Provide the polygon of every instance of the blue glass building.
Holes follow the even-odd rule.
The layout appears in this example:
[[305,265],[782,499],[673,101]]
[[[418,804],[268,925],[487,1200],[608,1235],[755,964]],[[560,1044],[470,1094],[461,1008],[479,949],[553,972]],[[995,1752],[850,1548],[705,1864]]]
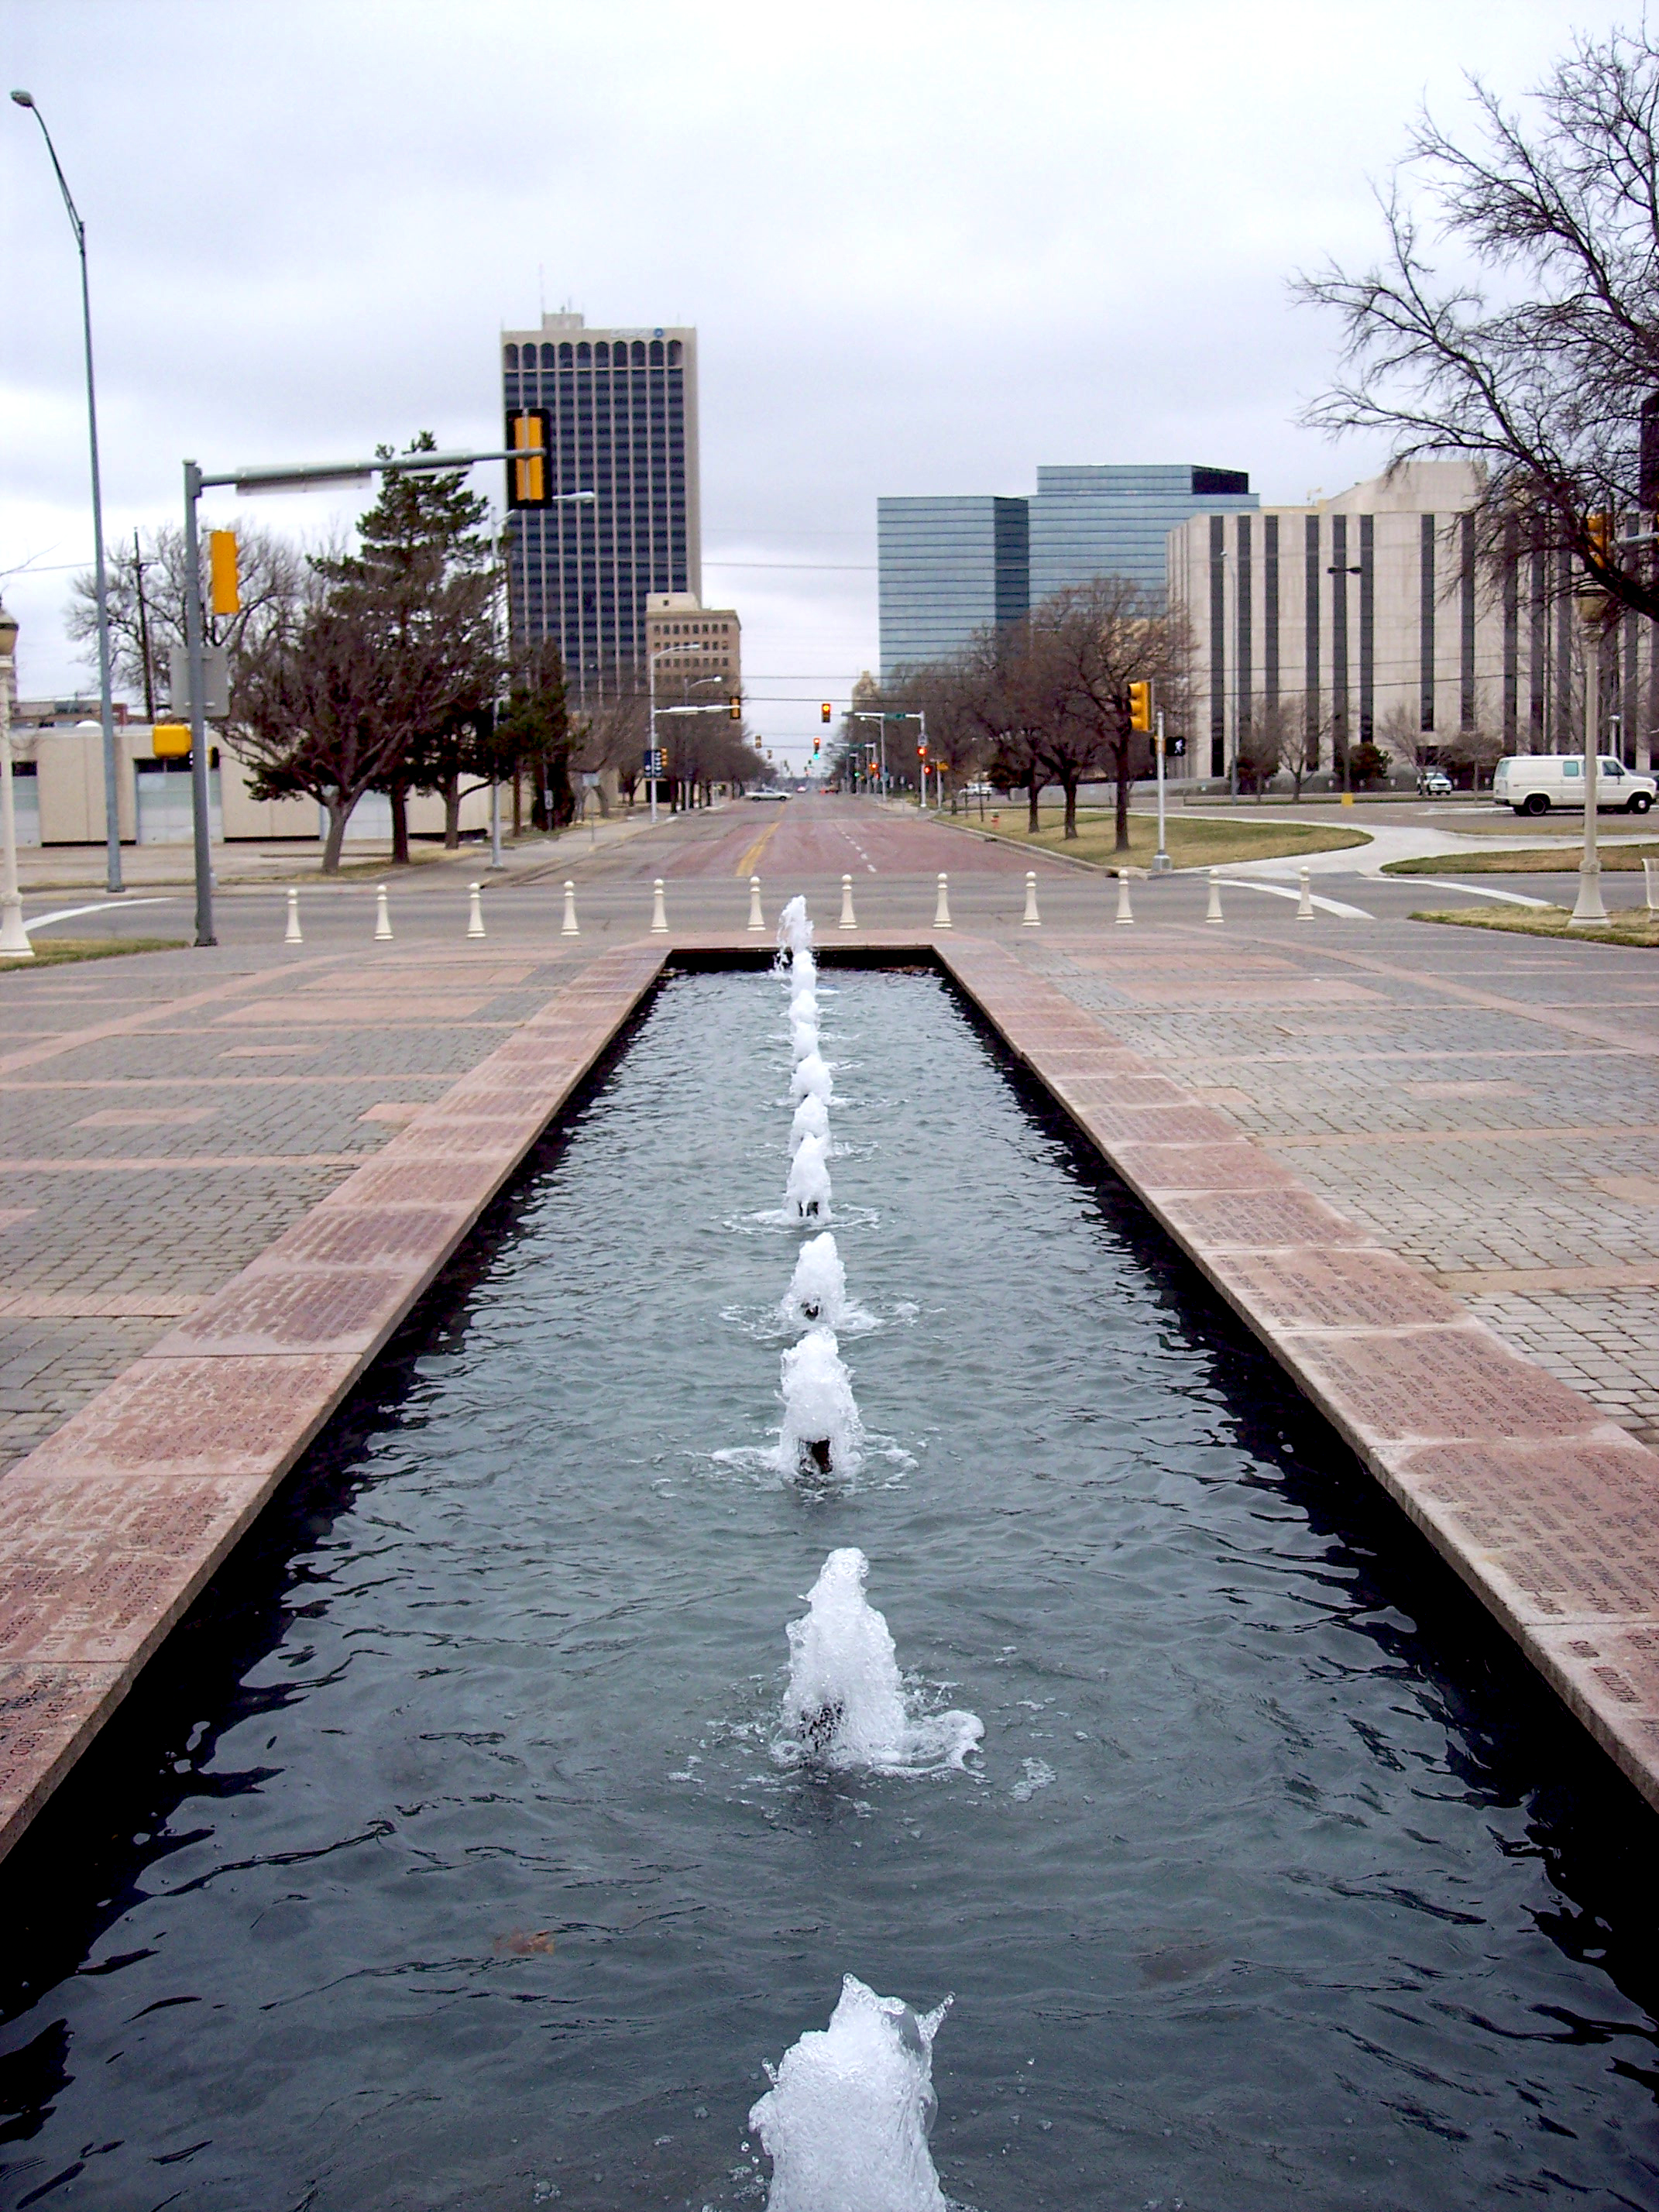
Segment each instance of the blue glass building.
[[550,481],[555,492],[595,491],[595,503],[508,512],[507,550],[511,623],[515,641],[556,640],[574,698],[601,691],[619,672],[643,667],[647,594],[702,592],[696,337],[693,328],[588,329],[579,313],[544,314],[539,331],[502,332],[504,410],[544,408],[550,417]]
[[961,653],[985,627],[1022,618],[1030,609],[1029,501],[1016,496],[881,497],[878,504],[878,576],[881,659],[884,678]]
[[1127,576],[1164,600],[1167,534],[1194,514],[1255,511],[1259,503],[1243,472],[1190,465],[1041,466],[1036,496],[883,497],[878,502],[880,642],[883,678],[960,653],[979,629],[1020,618],[1058,591],[1107,575]]
[[1061,590],[1109,575],[1129,578],[1163,599],[1166,586],[1166,544],[1170,531],[1197,514],[1250,512],[1260,506],[1245,472],[1188,465],[1040,466],[1030,509],[1030,597],[1035,605]]

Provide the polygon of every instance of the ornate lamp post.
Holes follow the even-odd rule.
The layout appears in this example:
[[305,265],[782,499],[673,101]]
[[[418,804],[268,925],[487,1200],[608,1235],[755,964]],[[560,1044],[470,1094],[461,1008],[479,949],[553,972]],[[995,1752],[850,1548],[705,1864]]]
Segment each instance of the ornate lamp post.
[[1586,576],[1576,597],[1584,647],[1585,677],[1583,769],[1584,830],[1577,897],[1569,927],[1603,926],[1608,920],[1601,893],[1598,846],[1599,755],[1601,689],[1601,650],[1611,603],[1609,596]]

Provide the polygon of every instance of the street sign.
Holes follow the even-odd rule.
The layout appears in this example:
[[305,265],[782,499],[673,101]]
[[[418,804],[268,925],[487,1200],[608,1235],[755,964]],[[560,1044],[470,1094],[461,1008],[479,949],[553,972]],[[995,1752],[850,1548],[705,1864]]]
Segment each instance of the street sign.
[[[222,647],[206,647],[203,654],[205,698],[202,705],[204,719],[219,720],[228,717],[229,709],[229,683],[227,650]],[[189,655],[185,647],[169,647],[170,706],[174,718],[186,717],[191,712]]]

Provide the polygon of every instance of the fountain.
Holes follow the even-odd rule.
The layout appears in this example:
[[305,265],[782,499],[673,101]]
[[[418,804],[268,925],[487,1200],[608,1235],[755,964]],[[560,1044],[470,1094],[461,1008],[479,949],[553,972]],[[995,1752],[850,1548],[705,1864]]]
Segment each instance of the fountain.
[[796,1107],[791,1126],[791,1143],[795,1144],[808,1133],[827,1139],[829,1134],[828,1109],[823,1098],[809,1091]]
[[864,1595],[869,1562],[860,1549],[848,1547],[831,1551],[807,1599],[808,1614],[787,1626],[792,1668],[782,1705],[784,1734],[774,1748],[781,1761],[836,1769],[856,1767],[889,1773],[918,1773],[961,1767],[982,1739],[983,1727],[977,1716],[963,1710],[928,1713],[904,1689],[887,1622]]
[[791,1077],[788,1094],[797,1100],[809,1095],[818,1098],[827,1107],[833,1098],[833,1083],[830,1069],[816,1048],[799,1060]]
[[800,1248],[792,1278],[780,1310],[785,1322],[798,1326],[821,1324],[832,1331],[838,1327],[847,1309],[845,1268],[839,1256],[834,1235],[826,1231],[805,1241]]
[[809,1133],[802,1137],[793,1156],[786,1187],[786,1200],[799,1222],[823,1222],[829,1218],[832,1185],[827,1164],[829,1137]]
[[813,1328],[781,1356],[781,1388],[784,1407],[777,1461],[784,1474],[848,1474],[856,1472],[861,1460],[862,1426],[847,1368],[840,1359],[836,1338],[829,1328]]
[[797,895],[786,902],[780,913],[777,928],[777,939],[781,958],[786,951],[797,962],[803,957],[810,963],[812,957],[813,931],[804,896]]
[[947,2212],[947,2203],[927,2144],[938,2103],[931,2082],[931,2046],[951,2002],[948,1997],[933,2011],[920,2015],[901,2000],[884,1997],[848,1973],[827,2029],[808,2031],[787,2051],[777,2069],[766,2068],[773,2087],[752,2106],[748,2121],[774,2166],[766,2212]]

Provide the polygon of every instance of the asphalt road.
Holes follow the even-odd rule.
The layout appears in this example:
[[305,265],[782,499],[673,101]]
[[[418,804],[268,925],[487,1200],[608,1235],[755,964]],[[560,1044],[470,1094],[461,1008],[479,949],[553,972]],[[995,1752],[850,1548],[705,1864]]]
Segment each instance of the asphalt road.
[[[521,848],[508,872],[491,883],[482,850],[389,880],[392,927],[398,937],[465,940],[469,879],[484,881],[486,927],[491,938],[541,942],[560,927],[563,881],[574,882],[583,934],[632,935],[649,927],[653,880],[664,878],[671,926],[689,930],[743,930],[748,916],[748,877],[759,874],[769,930],[784,898],[805,891],[823,929],[836,924],[842,876],[850,876],[859,924],[884,929],[932,927],[938,874],[948,873],[953,922],[990,929],[1019,925],[1028,866],[1036,873],[1042,913],[1055,923],[1115,926],[1116,885],[1101,874],[856,799],[825,796],[763,805],[739,802],[708,813],[663,817],[657,826],[589,853],[573,837],[544,860],[538,848]],[[1364,920],[1401,921],[1415,910],[1512,897],[1570,904],[1577,886],[1574,874],[1459,879],[1454,865],[1436,879],[1375,878],[1331,869],[1328,860],[1313,881],[1319,923],[1361,927]],[[40,936],[190,938],[194,901],[185,890],[138,891],[111,902],[94,893],[30,896],[24,911]],[[361,878],[330,884],[311,874],[301,878],[301,916],[307,943],[331,946],[373,941],[376,886]],[[284,890],[225,885],[216,897],[219,940],[228,947],[280,941],[287,916]],[[1260,931],[1295,926],[1295,886],[1223,872],[1226,920]],[[1208,884],[1197,871],[1133,884],[1133,910],[1141,922],[1201,923]],[[1643,903],[1640,873],[1602,878],[1609,908]]]

